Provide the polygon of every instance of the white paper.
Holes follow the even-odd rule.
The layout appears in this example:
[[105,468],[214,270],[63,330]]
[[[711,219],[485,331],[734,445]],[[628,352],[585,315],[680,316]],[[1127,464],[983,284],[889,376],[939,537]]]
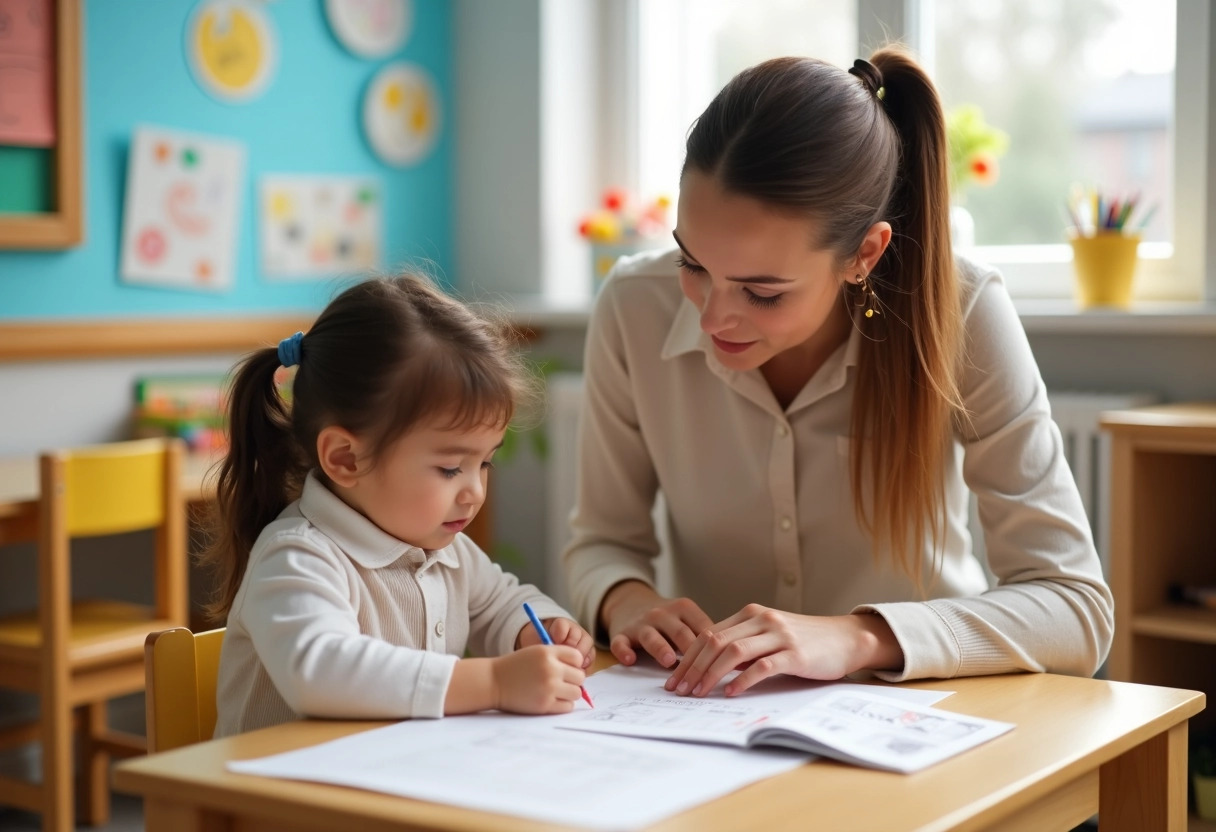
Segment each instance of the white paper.
[[324,744],[257,760],[229,763],[228,768],[235,772],[343,785],[458,806],[595,829],[623,830],[640,828],[758,781],[804,765],[809,755],[786,751],[760,751],[675,743],[553,730],[554,724],[570,716],[536,717],[481,714],[432,720],[414,720],[364,732]]
[[379,179],[365,176],[266,175],[261,177],[259,193],[262,270],[267,276],[303,276],[322,277],[364,273],[380,266],[382,198]]
[[121,275],[127,283],[153,284],[188,289],[223,290],[232,286],[245,147],[237,142],[158,128],[142,127],[135,131],[131,145],[124,211],[121,262]]
[[[320,745],[261,759],[229,763],[227,769],[242,773],[334,784],[592,829],[623,830],[643,827],[814,759],[810,753],[780,749],[750,749],[558,730],[642,697],[689,704],[711,702],[773,714],[792,714],[812,697],[835,687],[846,692],[858,686],[815,683],[784,677],[768,680],[737,698],[688,699],[665,691],[662,684],[671,673],[652,663],[629,668],[618,666],[589,676],[584,685],[596,704],[594,711],[579,701],[573,713],[549,718],[494,713],[401,722]],[[949,692],[882,687],[905,702],[928,705],[947,696]]]
[[[958,714],[929,707],[949,693],[896,687],[837,683],[815,684],[787,677],[768,680],[739,696],[682,697],[663,690],[660,684],[638,695],[638,686],[631,681],[642,677],[618,666],[593,677],[587,683],[598,708],[576,712],[558,726],[566,729],[617,735],[736,746],[779,745],[880,769],[903,772],[917,771],[982,743],[1013,728],[1011,724]],[[666,678],[668,672],[641,671],[655,678]]]

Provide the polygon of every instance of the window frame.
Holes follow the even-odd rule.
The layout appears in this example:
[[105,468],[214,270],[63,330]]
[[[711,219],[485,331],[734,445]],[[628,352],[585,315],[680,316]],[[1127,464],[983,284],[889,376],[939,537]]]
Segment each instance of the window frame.
[[[1216,112],[1209,97],[1216,88],[1216,63],[1209,51],[1216,42],[1216,14],[1206,0],[1177,0],[1174,120],[1171,126],[1174,224],[1172,243],[1154,242],[1141,243],[1136,300],[1183,302],[1216,301],[1216,184],[1208,172],[1216,173]],[[1073,297],[1072,249],[1064,242],[1055,245],[977,246],[965,253],[1001,269],[1012,296],[1021,299],[1064,299]],[[857,0],[859,55],[866,54],[875,46],[889,40],[900,40],[916,50],[931,66],[934,51],[933,0]],[[604,112],[608,123],[627,146],[636,147],[640,115],[636,76],[620,95],[618,112]],[[640,42],[636,0],[620,0],[612,4],[621,22],[615,42],[604,43],[605,53],[637,58]],[[627,162],[622,180],[638,186],[636,150]]]

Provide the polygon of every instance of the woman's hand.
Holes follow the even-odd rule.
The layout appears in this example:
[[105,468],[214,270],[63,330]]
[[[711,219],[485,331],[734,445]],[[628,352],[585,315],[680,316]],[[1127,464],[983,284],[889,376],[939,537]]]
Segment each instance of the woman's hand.
[[637,660],[635,648],[640,646],[664,667],[671,667],[677,661],[677,652],[686,652],[694,643],[699,633],[713,625],[712,621],[690,598],[668,599],[659,595],[651,587],[638,581],[626,581],[612,588],[607,594],[601,606],[601,618],[609,635],[611,652],[622,665],[633,665]]
[[[592,636],[574,621],[564,618],[550,618],[542,621],[554,645],[567,645],[579,651],[583,655],[582,668],[587,668],[592,662],[595,656],[594,641]],[[543,643],[539,635],[530,623],[521,629],[516,640],[516,649]]]
[[828,617],[799,615],[750,604],[731,617],[713,626],[697,638],[664,686],[669,690],[701,697],[712,690],[732,670],[746,668],[724,688],[727,696],[737,695],[772,675],[784,674],[819,680],[834,680],[861,669],[894,669],[903,665],[903,653],[889,626],[880,615],[856,614]]

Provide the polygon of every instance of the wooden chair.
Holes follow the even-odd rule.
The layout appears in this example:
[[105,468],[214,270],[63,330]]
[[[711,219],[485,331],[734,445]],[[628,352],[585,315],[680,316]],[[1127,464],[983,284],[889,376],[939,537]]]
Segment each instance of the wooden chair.
[[[38,785],[11,778],[0,778],[0,803],[42,812],[44,832],[65,832],[74,828],[73,747],[77,727],[81,731],[80,766],[82,821],[94,824],[108,823],[110,809],[109,766],[111,755],[128,756],[146,750],[144,738],[111,730],[106,719],[107,700],[144,689],[142,644],[149,632],[183,624],[188,619],[186,517],[180,486],[183,451],[179,440],[152,439],[44,453],[40,458],[40,496],[38,520],[38,609],[32,613],[0,619],[0,686],[37,693],[40,703],[39,723],[0,732],[0,747],[42,739],[42,782]],[[72,600],[70,545],[73,539],[116,534],[155,528],[155,587],[153,608],[110,600]]]
[[148,634],[145,644],[146,699],[147,740],[149,753],[164,751],[211,739],[217,717],[216,704],[217,672],[225,628],[195,634],[186,628],[180,627]]

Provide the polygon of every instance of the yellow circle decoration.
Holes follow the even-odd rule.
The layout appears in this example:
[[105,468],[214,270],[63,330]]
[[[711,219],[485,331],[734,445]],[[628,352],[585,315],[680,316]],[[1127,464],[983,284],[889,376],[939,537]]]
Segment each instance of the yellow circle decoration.
[[363,107],[363,126],[368,143],[379,158],[388,165],[402,166],[417,163],[431,151],[436,143],[441,124],[440,104],[435,85],[423,69],[415,65],[399,62],[387,65],[375,75],[364,96]]
[[245,0],[203,0],[193,11],[186,28],[186,50],[189,64],[195,79],[204,90],[218,99],[233,102],[250,100],[260,94],[268,83],[276,62],[277,50],[272,27],[264,11],[259,6]]

